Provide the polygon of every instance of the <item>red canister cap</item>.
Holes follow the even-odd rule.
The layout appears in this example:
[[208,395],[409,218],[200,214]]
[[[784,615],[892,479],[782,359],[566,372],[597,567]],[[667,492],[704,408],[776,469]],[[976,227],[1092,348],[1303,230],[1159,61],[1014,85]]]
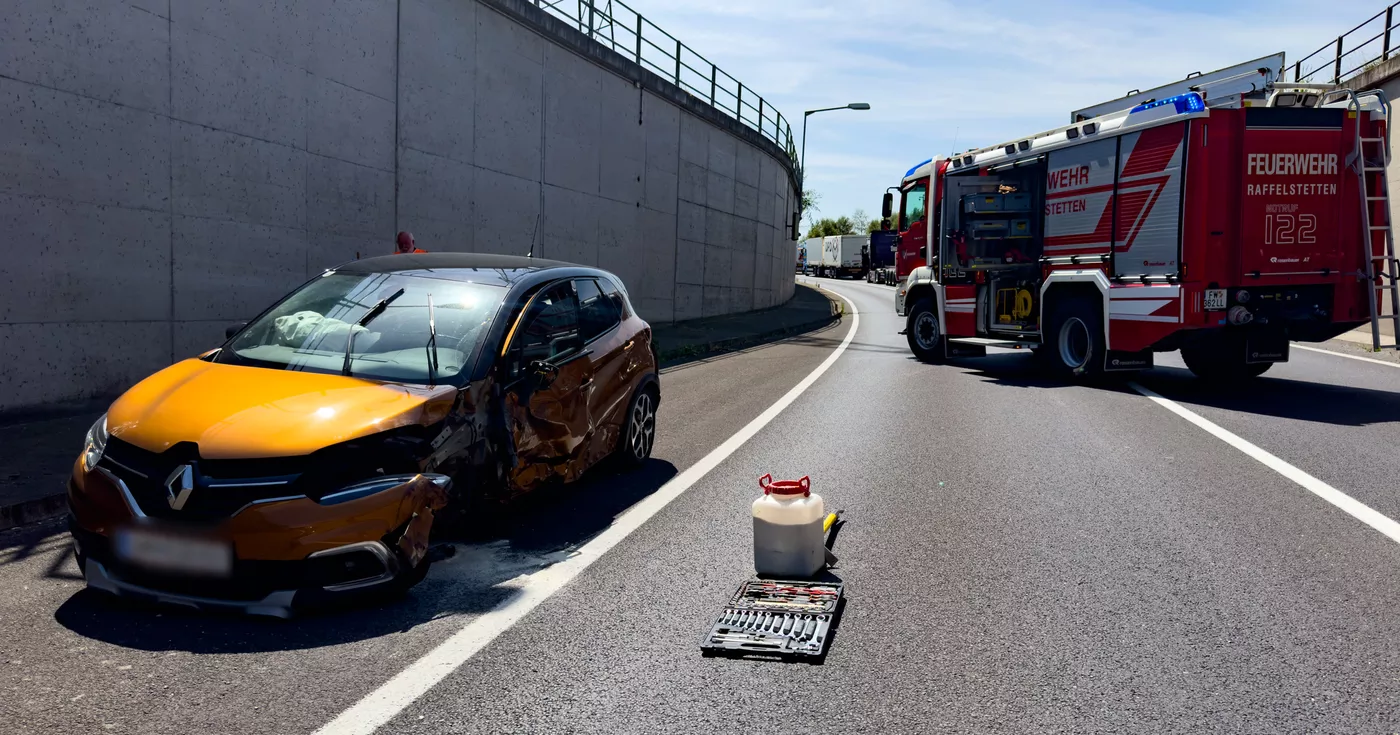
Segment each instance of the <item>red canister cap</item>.
[[765,494],[810,496],[810,481],[808,476],[804,476],[799,480],[789,480],[773,481],[770,473],[759,478],[759,483]]

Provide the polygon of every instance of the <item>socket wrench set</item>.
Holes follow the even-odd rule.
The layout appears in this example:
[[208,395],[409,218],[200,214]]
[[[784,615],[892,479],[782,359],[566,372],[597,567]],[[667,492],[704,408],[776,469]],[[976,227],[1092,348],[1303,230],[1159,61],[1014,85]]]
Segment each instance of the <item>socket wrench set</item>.
[[701,645],[702,655],[768,654],[786,657],[820,659],[825,653],[844,587],[843,583],[781,580],[749,580],[742,584],[713,624]]

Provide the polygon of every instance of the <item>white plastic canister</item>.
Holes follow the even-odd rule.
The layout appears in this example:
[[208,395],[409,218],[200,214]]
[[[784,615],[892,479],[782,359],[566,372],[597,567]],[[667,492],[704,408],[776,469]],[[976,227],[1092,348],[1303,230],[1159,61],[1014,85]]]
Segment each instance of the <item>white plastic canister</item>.
[[764,494],[752,503],[755,571],[760,575],[774,577],[812,577],[824,567],[825,553],[823,524],[825,513],[822,497],[810,491],[810,479],[805,476],[796,481],[773,481],[770,475],[766,474],[758,480]]

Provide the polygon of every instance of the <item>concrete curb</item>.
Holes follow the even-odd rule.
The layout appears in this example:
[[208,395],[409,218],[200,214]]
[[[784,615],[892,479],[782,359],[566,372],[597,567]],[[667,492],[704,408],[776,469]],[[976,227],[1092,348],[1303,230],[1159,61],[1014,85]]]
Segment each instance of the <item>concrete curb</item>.
[[40,522],[63,516],[67,511],[66,493],[60,492],[52,495],[20,502],[9,506],[0,506],[0,531]]
[[681,358],[696,358],[740,350],[744,348],[811,331],[839,321],[844,312],[838,310],[839,303],[833,301],[833,311],[827,316],[756,334],[691,345],[679,348],[667,349],[662,345],[658,352],[658,358],[662,367],[668,367]]

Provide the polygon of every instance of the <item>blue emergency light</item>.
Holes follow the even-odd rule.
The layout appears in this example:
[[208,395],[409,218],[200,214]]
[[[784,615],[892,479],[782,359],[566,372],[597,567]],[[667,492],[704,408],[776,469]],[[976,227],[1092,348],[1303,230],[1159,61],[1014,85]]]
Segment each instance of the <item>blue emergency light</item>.
[[905,177],[907,177],[911,175],[921,167],[931,162],[932,159],[929,159],[919,163],[912,167],[906,172]]
[[1177,114],[1199,112],[1204,111],[1206,107],[1203,98],[1197,93],[1191,92],[1184,94],[1170,97],[1138,105],[1131,110],[1130,114],[1167,105],[1174,105]]

